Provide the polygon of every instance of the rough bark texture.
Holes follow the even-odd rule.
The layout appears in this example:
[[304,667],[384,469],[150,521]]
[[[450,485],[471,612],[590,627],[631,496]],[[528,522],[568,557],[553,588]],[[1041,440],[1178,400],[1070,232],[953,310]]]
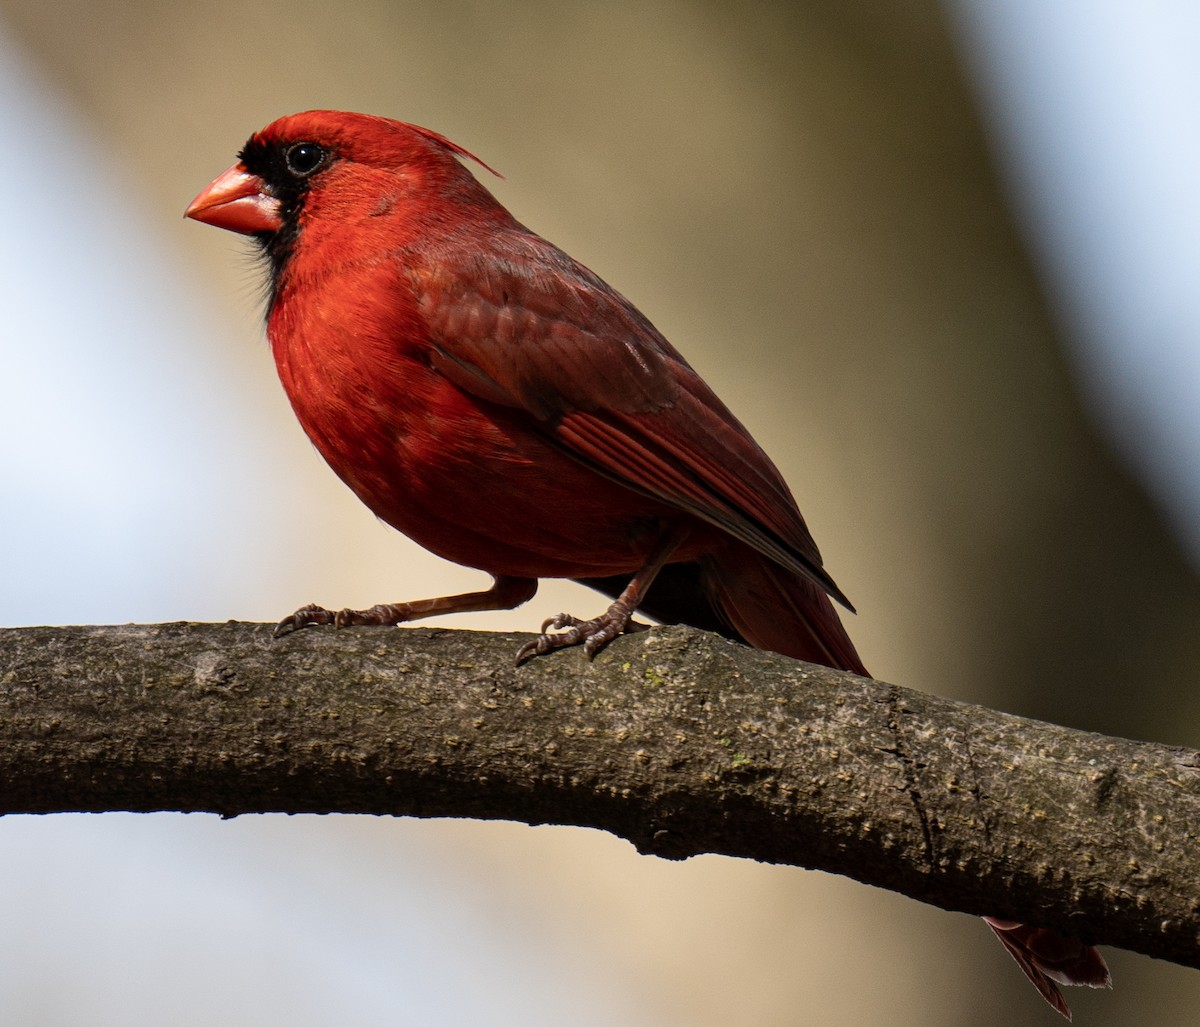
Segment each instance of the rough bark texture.
[[265,625],[232,623],[0,630],[0,813],[106,811],[337,812],[490,818],[596,827],[627,838],[642,851],[670,858],[713,852],[836,872],[947,908],[1032,922],[1191,966],[1200,966],[1200,753],[1070,730],[788,660],[680,627],[621,638],[589,665],[580,652],[566,652],[514,669],[511,657],[525,636],[445,630],[309,630],[276,642]]

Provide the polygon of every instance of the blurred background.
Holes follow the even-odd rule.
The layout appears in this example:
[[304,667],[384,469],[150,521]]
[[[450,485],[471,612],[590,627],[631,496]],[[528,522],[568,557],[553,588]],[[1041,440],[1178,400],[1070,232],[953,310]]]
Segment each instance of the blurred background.
[[[1200,122],[1200,9],[1186,2],[780,0],[733,5],[687,0],[556,3],[238,1],[185,4],[0,0],[0,273],[0,479],[4,485],[0,624],[280,618],[303,602],[356,606],[476,588],[481,575],[437,561],[374,520],[323,465],[292,419],[262,338],[260,277],[246,241],[181,219],[183,208],[255,130],[282,114],[319,106],[380,113],[438,128],[507,175],[488,184],[517,215],[629,294],[740,415],[789,479],[833,574],[861,611],[848,627],[878,678],[1086,729],[1200,746],[1200,403]],[[25,1025],[624,1024],[629,1025],[1058,1023],[979,922],[829,876],[714,857],[667,864],[597,832],[516,825],[336,817],[112,816],[0,821],[0,1022]],[[1111,950],[1115,992],[1071,994],[1077,1024],[1194,1024],[1200,973]],[[595,596],[553,584],[522,610],[452,624],[530,629],[557,609],[592,610]]]

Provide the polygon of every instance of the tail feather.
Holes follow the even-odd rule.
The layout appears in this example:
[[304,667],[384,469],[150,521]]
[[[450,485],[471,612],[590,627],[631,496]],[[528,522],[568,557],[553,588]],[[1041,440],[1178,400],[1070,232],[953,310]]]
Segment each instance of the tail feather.
[[1045,1000],[1070,1022],[1072,1015],[1058,985],[1085,986],[1096,988],[1111,987],[1111,976],[1103,958],[1096,948],[1075,939],[1066,938],[1050,930],[984,916],[984,921],[992,930]]
[[755,647],[869,677],[828,595],[814,582],[778,564],[747,546],[738,544],[729,546],[711,556],[705,583],[724,617],[747,643]]

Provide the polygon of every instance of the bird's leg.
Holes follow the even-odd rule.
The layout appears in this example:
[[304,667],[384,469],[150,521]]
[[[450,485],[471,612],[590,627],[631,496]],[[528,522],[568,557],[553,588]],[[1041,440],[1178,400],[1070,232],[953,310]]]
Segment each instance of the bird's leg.
[[278,638],[305,627],[332,624],[337,628],[362,625],[389,626],[442,614],[512,609],[533,597],[537,590],[539,580],[532,578],[497,576],[491,588],[482,591],[437,598],[392,604],[380,604],[365,610],[349,610],[331,611],[316,605],[306,606],[280,621],[272,635]]
[[[517,666],[533,657],[558,649],[582,644],[589,660],[619,634],[645,630],[647,626],[633,621],[632,617],[658,574],[685,536],[683,532],[664,533],[651,552],[646,562],[635,574],[622,592],[603,614],[589,620],[582,620],[570,614],[560,613],[544,622],[538,637],[522,646],[518,651],[516,659]],[[561,634],[549,634],[550,629],[559,630],[566,628]]]

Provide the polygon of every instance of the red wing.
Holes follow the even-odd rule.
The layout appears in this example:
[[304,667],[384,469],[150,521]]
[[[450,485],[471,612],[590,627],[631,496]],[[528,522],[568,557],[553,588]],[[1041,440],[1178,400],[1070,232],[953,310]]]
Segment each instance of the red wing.
[[703,431],[714,420],[712,409],[685,391],[671,411],[633,416],[612,411],[566,414],[554,429],[553,436],[577,455],[630,485],[714,524],[780,564],[815,581],[823,589],[850,608],[849,602],[821,566],[820,556],[789,493],[766,458],[748,436],[730,431],[728,421],[716,421],[726,429],[718,435]]
[[[481,252],[479,237],[471,239],[462,253],[439,252],[433,270],[411,269],[420,310],[430,329],[440,369],[464,388],[494,401],[527,410],[541,420],[551,421],[569,411],[619,409],[631,412],[648,412],[672,407],[680,388],[669,364],[683,361],[636,309],[583,267],[537,236],[516,229],[487,238],[493,249]],[[450,277],[445,268],[460,269]]]
[[466,269],[450,281],[442,273],[413,270],[421,311],[430,329],[436,367],[461,388],[484,399],[532,413],[548,437],[607,476],[706,520],[815,582],[849,607],[849,603],[821,566],[820,555],[780,474],[738,421],[644,316],[599,278],[539,237],[515,231],[497,238],[492,253],[473,252],[442,264]]

